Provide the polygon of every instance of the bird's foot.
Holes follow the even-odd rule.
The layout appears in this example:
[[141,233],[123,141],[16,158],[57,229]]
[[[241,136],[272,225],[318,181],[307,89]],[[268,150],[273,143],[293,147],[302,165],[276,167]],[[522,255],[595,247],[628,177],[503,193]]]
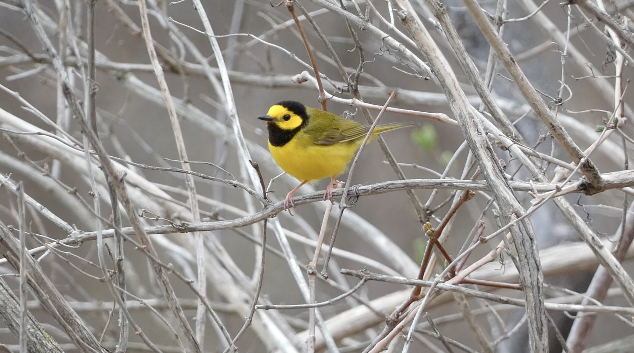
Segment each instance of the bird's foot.
[[293,197],[294,190],[292,190],[292,191],[288,193],[285,199],[284,204],[284,209],[288,211],[291,216],[293,215],[291,211],[291,208],[294,207],[294,203],[292,199]]
[[332,193],[334,188],[337,187],[338,187],[339,182],[337,181],[335,177],[332,177],[330,182],[327,187],[325,191],[324,198],[324,200],[328,200],[334,203]]
[[303,182],[289,192],[286,197],[284,203],[284,209],[289,211],[289,214],[292,215],[292,213],[290,209],[295,206],[293,200],[293,196],[295,191],[297,190],[306,183],[307,183],[307,181],[303,181]]

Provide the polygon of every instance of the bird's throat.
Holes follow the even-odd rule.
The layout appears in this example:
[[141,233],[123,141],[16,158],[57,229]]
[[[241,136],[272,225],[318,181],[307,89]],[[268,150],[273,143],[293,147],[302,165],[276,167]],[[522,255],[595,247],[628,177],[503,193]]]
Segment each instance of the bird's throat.
[[269,136],[269,141],[272,146],[279,147],[286,145],[303,127],[303,124],[294,129],[290,130],[285,130],[276,125],[275,123],[269,122],[267,124]]

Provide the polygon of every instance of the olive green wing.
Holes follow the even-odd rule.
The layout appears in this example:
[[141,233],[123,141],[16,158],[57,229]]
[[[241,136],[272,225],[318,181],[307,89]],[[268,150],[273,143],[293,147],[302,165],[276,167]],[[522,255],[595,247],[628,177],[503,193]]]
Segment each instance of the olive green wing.
[[[303,132],[308,135],[313,142],[318,145],[332,145],[338,143],[353,141],[359,139],[363,139],[370,129],[369,125],[362,125],[352,120],[345,119],[335,114],[311,108],[307,108],[307,112],[310,117],[307,125]],[[373,137],[384,132],[388,131],[416,125],[412,123],[389,123],[391,124],[380,125],[376,127],[372,133]]]
[[[324,145],[331,145],[337,143],[352,141],[357,139],[362,138],[366,135],[369,130],[368,126],[363,126],[353,121],[347,120],[342,123],[338,127],[332,128],[323,134],[316,142],[317,144]],[[347,122],[354,123],[349,125]]]
[[309,135],[314,143],[320,145],[332,145],[337,143],[350,141],[365,136],[368,131],[368,127],[361,125],[354,121],[345,119],[332,113],[321,111],[316,109],[312,109],[308,112],[310,117],[309,121],[304,131],[305,134]]
[[[347,142],[357,140],[363,140],[370,129],[370,125],[361,125],[351,120],[344,120],[340,121],[338,127],[328,129],[316,139],[316,144],[323,145],[331,145],[337,143]],[[374,139],[379,134],[389,131],[407,127],[414,126],[417,124],[409,123],[392,123],[383,125],[376,126],[372,133],[370,140]]]

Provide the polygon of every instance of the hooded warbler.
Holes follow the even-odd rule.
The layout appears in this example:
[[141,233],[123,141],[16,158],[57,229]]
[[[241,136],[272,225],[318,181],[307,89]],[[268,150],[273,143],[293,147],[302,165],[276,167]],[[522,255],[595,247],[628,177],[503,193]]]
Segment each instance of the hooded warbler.
[[[336,177],[347,170],[347,166],[361,145],[370,128],[370,125],[362,125],[354,121],[343,118],[335,114],[306,106],[298,101],[281,101],[271,107],[266,115],[256,117],[267,122],[269,137],[268,143],[269,149],[276,163],[287,173],[301,181],[301,183],[287,194],[285,201],[285,208],[289,208],[293,205],[292,201],[293,193],[306,183],[328,177],[332,178],[323,197],[332,201],[332,191],[336,183]],[[413,125],[411,124],[394,123],[376,126],[371,135],[369,141],[377,138],[380,133]]]

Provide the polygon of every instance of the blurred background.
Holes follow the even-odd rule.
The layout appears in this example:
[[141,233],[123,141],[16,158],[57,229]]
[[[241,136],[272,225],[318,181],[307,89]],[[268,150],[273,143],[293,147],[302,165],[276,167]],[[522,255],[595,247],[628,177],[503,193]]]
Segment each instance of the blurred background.
[[[105,350],[153,351],[147,340],[166,353],[193,350],[165,298],[165,290],[149,257],[129,240],[122,241],[121,268],[117,268],[112,232],[106,234],[103,265],[98,258],[94,194],[99,193],[101,228],[111,231],[113,222],[109,192],[96,156],[91,161],[96,188],[91,183],[82,128],[62,92],[60,80],[24,6],[28,3],[61,60],[79,107],[85,107],[87,87],[96,89],[96,127],[102,146],[117,164],[142,227],[169,229],[149,236],[160,263],[182,275],[166,275],[185,316],[205,352],[222,352],[230,345],[218,322],[233,339],[246,322],[263,271],[259,304],[306,304],[298,274],[306,280],[306,266],[312,259],[326,204],[315,199],[293,209],[293,215],[277,210],[268,224],[265,262],[260,253],[264,216],[249,224],[238,222],[269,207],[243,189],[218,181],[194,177],[202,222],[237,221],[224,228],[202,228],[203,249],[191,230],[178,232],[177,225],[194,223],[174,130],[141,30],[138,2],[106,0],[94,4],[95,81],[87,80],[88,2],[62,0],[33,3],[2,0],[0,4],[0,177],[0,220],[17,238],[20,221],[17,183],[31,199],[23,218],[28,249],[42,248],[32,254],[44,273]],[[203,4],[225,64],[219,66],[200,16],[190,2],[147,1],[149,28],[175,109],[192,170],[210,177],[233,181],[257,191],[244,150],[258,164],[271,201],[280,201],[299,182],[287,175],[268,183],[281,172],[268,153],[266,125],[256,117],[280,100],[296,100],[320,109],[319,91],[312,81],[296,84],[290,79],[306,70],[314,77],[304,42],[284,2],[211,0]],[[413,114],[385,113],[380,122],[413,122],[417,126],[383,134],[384,141],[407,179],[480,179],[460,127],[421,117],[417,112],[443,113],[456,120],[441,86],[423,64],[429,64],[399,20],[398,4],[388,1],[323,2],[303,0],[294,8],[314,53],[329,98],[327,110],[367,125],[360,108],[349,103],[358,78],[358,98],[381,108],[392,91],[397,95],[389,106],[410,110]],[[631,64],[615,48],[604,25],[583,7],[551,2],[534,12],[537,2],[480,1],[491,18],[515,19],[502,25],[502,38],[534,88],[582,150],[594,144],[613,118],[629,117]],[[404,187],[354,198],[343,214],[327,280],[317,277],[316,302],[330,300],[354,286],[359,279],[337,273],[344,268],[416,279],[428,242],[424,220],[435,230],[453,207],[458,209],[442,232],[444,250],[454,258],[474,241],[473,232],[482,221],[484,237],[502,226],[491,192],[478,190],[470,200],[457,206],[458,188],[438,188],[421,181],[412,191],[426,211],[419,215]],[[413,352],[448,352],[439,335],[445,336],[452,351],[530,352],[524,308],[466,296],[470,309],[446,291],[429,302],[425,310],[436,326],[421,318],[409,350]],[[545,299],[562,304],[579,304],[599,262],[551,200],[529,217],[537,238],[545,280]],[[488,45],[463,2],[454,0],[442,3],[482,79],[490,72],[491,95],[531,148],[568,165],[570,160],[532,110]],[[385,326],[385,319],[409,294],[411,286],[371,281],[345,299],[318,309],[331,338],[327,349],[319,332],[316,345],[319,351],[361,352],[372,347]],[[309,309],[256,310],[252,323],[234,344],[243,352],[305,351]],[[563,196],[610,250],[630,229],[628,190],[612,189],[592,196],[576,193]],[[632,316],[600,313],[594,326],[568,343],[571,351],[601,352],[608,344],[619,345],[622,352],[631,351]],[[410,3],[440,49],[473,107],[486,111],[448,41],[444,30],[423,0]],[[629,170],[632,127],[619,119],[620,127],[589,156],[603,174]],[[365,186],[399,179],[376,141],[363,149],[350,184]],[[65,352],[81,350],[31,291],[28,295],[28,309]],[[511,246],[471,275],[475,279],[518,284]],[[146,341],[130,327],[129,338],[121,339],[121,312],[101,268],[107,268],[112,282],[123,269],[129,316],[146,336]],[[196,257],[205,253],[206,296],[218,318],[205,314],[206,326],[198,333],[197,298],[191,287],[199,285]],[[509,181],[534,180],[515,156],[491,136],[489,141]],[[576,311],[549,310],[559,334],[550,333],[551,351],[563,350]],[[605,10],[631,32],[632,1],[610,2]],[[18,352],[19,336],[0,320],[0,341],[10,352]],[[18,270],[5,261],[0,267],[2,278],[18,297]],[[464,284],[468,287],[502,296],[524,298],[522,291],[494,286]],[[463,268],[482,258],[500,243],[501,235],[474,249]],[[611,283],[604,305],[630,307],[617,286]],[[136,240],[127,211],[121,205],[123,233]],[[325,190],[327,179],[302,187],[296,195]],[[535,193],[516,190],[516,199],[527,210]],[[555,177],[555,164],[542,159],[538,163],[548,179]],[[431,281],[447,264],[439,260],[425,272]],[[326,231],[326,242],[330,239],[339,211],[336,203]],[[399,334],[389,344],[389,351],[401,351],[406,339]],[[56,225],[41,209],[49,210],[67,226]],[[228,75],[232,98],[223,85],[221,71]],[[619,113],[614,98],[620,93],[623,111]],[[305,20],[304,9],[318,27]],[[573,173],[572,183],[582,177]],[[288,249],[279,239],[288,239]]]

